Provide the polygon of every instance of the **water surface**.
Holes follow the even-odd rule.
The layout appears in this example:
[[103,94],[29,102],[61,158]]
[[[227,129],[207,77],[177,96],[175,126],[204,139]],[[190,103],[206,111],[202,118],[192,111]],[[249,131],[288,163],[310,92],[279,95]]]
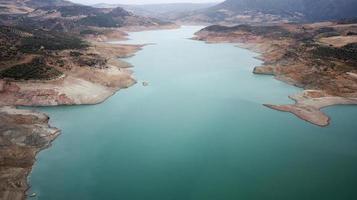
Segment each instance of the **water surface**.
[[146,47],[135,56],[126,60],[134,65],[135,76],[140,81],[149,81],[149,87],[143,87],[141,83],[118,93],[103,104],[92,106],[58,107],[39,109],[51,115],[51,124],[63,130],[62,135],[56,140],[51,148],[40,153],[30,178],[31,191],[38,194],[37,199],[46,200],[119,200],[268,200],[310,200],[348,200],[357,199],[357,108],[350,106],[342,106],[325,109],[333,120],[329,127],[321,128],[307,123],[287,113],[278,112],[264,107],[262,103],[289,103],[288,95],[298,93],[300,89],[287,85],[268,76],[252,75],[252,68],[262,63],[254,58],[257,54],[235,47],[231,44],[208,44],[187,39],[200,27],[184,27],[177,30],[167,30],[140,32],[131,34],[129,43],[156,43]]

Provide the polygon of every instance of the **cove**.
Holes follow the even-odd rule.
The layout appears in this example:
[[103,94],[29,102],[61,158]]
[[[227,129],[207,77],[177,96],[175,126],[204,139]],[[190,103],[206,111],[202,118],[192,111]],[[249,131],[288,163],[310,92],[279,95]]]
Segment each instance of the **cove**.
[[[330,200],[357,199],[357,108],[352,106],[336,106],[325,110],[333,119],[330,126],[321,128],[302,121],[290,114],[275,111],[262,106],[263,103],[289,103],[288,96],[301,90],[276,80],[270,76],[252,75],[253,68],[262,62],[256,59],[257,54],[230,44],[209,44],[188,39],[202,27],[187,27],[174,30],[147,31],[130,34],[131,40],[125,42],[138,44],[151,43],[133,57],[125,60],[134,65],[135,77],[140,83],[128,89],[120,91],[102,104],[91,106],[37,108],[50,116],[52,125],[62,129],[62,134],[49,149],[41,152],[30,176],[31,192],[37,192],[37,197],[30,199],[53,200],[118,200],[267,200],[286,200],[319,199]],[[142,87],[141,81],[148,81],[149,87]]]

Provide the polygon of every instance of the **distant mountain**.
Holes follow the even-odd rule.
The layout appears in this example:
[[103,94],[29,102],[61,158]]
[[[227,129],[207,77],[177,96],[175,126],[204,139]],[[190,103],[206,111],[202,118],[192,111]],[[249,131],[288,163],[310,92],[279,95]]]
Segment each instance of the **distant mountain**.
[[219,3],[177,3],[157,4],[153,4],[135,5],[113,4],[105,4],[101,3],[103,4],[98,4],[92,5],[93,7],[104,8],[110,8],[121,7],[135,14],[143,16],[152,17],[169,20],[182,13],[184,13],[205,9],[216,5]]
[[279,22],[292,21],[316,21],[331,20],[347,18],[353,18],[357,17],[357,0],[226,0],[225,2],[198,12],[193,12],[181,19],[187,21],[191,20],[212,23],[224,22],[231,23],[251,22],[254,23]]
[[127,11],[120,7],[110,8],[98,8],[76,4],[63,0],[18,0],[12,1],[4,0],[0,0],[0,24],[7,25],[14,25],[24,27],[40,28],[53,31],[78,32],[89,27],[110,28],[116,28],[126,26],[149,26],[166,25],[169,23],[152,18],[139,16]]
[[288,13],[292,14],[296,13],[300,13],[308,20],[326,20],[357,17],[357,0],[291,0],[227,0],[221,4],[216,6],[214,9],[229,9],[233,11],[237,11],[254,10],[266,13],[275,14],[284,14]]
[[[36,8],[48,6],[66,6],[75,5],[75,4],[69,1],[63,0],[24,0],[25,5],[30,6],[28,7]],[[16,0],[19,1],[21,2],[21,0]]]
[[326,20],[348,18],[356,18],[357,16],[357,1],[355,0],[316,0],[312,1],[304,0],[303,3],[303,7],[301,12],[305,15],[308,20]]
[[28,13],[34,10],[42,7],[55,6],[70,6],[75,5],[74,3],[64,0],[0,0],[0,14],[23,14]]

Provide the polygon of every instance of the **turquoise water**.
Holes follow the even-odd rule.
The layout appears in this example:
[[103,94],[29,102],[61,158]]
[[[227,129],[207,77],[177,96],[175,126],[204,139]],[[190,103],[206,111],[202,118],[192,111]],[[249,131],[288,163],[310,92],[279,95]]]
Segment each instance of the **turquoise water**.
[[103,104],[92,106],[41,108],[40,110],[50,114],[51,124],[63,130],[62,134],[54,143],[52,147],[40,153],[36,164],[30,177],[31,191],[39,195],[34,199],[49,200],[241,200],[350,200],[357,199],[357,107],[345,106],[333,107],[325,110],[333,119],[332,124],[326,128],[317,127],[298,119],[292,115],[265,108],[262,103],[289,103],[287,96],[301,90],[275,80],[269,76],[258,76],[251,73],[253,67],[261,63],[253,57],[258,55],[230,44],[208,44],[187,39],[200,27],[184,27],[177,30],[148,31],[131,34],[129,43],[156,43],[146,47],[135,56],[126,60],[134,65],[135,76],[140,81],[149,81],[149,87],[143,87],[141,83],[118,93]]

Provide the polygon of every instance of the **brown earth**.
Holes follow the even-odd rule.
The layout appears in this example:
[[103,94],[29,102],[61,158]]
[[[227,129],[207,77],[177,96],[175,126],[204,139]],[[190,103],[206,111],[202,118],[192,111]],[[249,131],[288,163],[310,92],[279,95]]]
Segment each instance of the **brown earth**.
[[13,107],[0,107],[0,186],[0,199],[5,200],[20,200],[25,199],[25,192],[28,188],[27,179],[26,179],[31,170],[34,163],[36,154],[41,150],[48,147],[51,143],[59,134],[59,130],[48,125],[49,118],[44,114],[26,110],[20,110]]
[[[93,43],[91,47],[77,52],[81,54],[81,56],[70,57],[71,51],[64,51],[57,53],[55,57],[48,59],[48,63],[52,64],[64,74],[56,79],[47,81],[35,80],[22,81],[7,79],[2,80],[2,89],[0,93],[0,106],[46,106],[65,105],[88,104],[96,104],[103,101],[112,95],[117,91],[123,88],[127,88],[136,83],[132,76],[132,72],[127,68],[131,65],[122,61],[117,60],[117,58],[131,56],[143,46],[139,45],[115,45],[100,43]],[[57,65],[58,60],[61,60],[62,67]],[[103,60],[108,62],[101,62]]]
[[354,36],[343,36],[325,37],[320,39],[319,41],[322,43],[336,47],[342,47],[348,44],[353,43],[357,43],[357,35],[352,35]]

